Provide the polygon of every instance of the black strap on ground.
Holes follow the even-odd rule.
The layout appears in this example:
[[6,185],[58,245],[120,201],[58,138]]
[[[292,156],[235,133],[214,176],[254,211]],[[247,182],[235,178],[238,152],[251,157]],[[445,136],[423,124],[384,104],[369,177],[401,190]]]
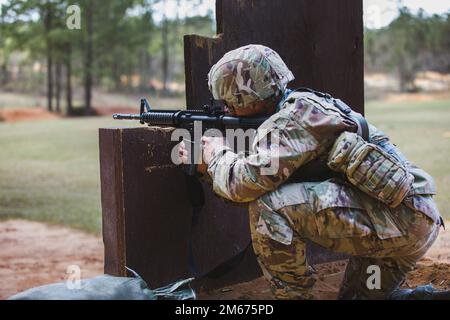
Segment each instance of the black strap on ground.
[[205,278],[214,279],[219,278],[234,269],[242,260],[251,246],[251,240],[243,250],[231,258],[223,262],[212,270],[205,273],[200,272],[193,253],[193,234],[192,229],[197,223],[205,202],[203,187],[198,177],[194,175],[185,174],[188,197],[192,207],[191,232],[188,244],[188,263],[189,269],[193,277],[198,278],[196,279]]
[[193,232],[192,228],[197,224],[198,218],[201,212],[205,202],[203,188],[197,176],[191,175],[185,173],[186,186],[188,197],[192,207],[191,230],[188,245],[188,264],[191,274],[196,278],[200,276],[197,265],[194,258],[193,251]]

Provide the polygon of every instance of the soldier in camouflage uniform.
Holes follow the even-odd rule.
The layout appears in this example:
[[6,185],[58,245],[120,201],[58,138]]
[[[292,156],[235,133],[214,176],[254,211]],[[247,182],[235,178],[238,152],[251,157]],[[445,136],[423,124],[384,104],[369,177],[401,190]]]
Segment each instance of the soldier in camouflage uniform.
[[[306,258],[306,241],[309,240],[333,251],[351,255],[339,296],[344,299],[410,298],[422,293],[432,295],[435,291],[429,286],[413,290],[397,290],[407,273],[432,245],[438,235],[442,220],[432,198],[436,192],[433,180],[427,173],[410,163],[379,129],[369,124],[369,142],[364,142],[357,134],[359,129],[358,122],[341,111],[329,98],[307,91],[294,91],[287,89],[287,84],[295,78],[278,54],[271,49],[260,45],[249,45],[229,52],[211,68],[208,76],[210,89],[215,99],[224,100],[230,114],[241,116],[273,114],[259,129],[250,155],[235,154],[220,138],[203,138],[205,166],[198,168],[211,178],[214,191],[225,199],[249,204],[250,227],[254,250],[259,263],[277,299],[310,298],[316,277]],[[335,173],[320,181],[306,175],[301,181],[292,178],[298,173],[305,173],[328,162],[328,173],[333,169]],[[369,276],[366,269],[372,265],[379,266],[381,273],[381,288],[370,290],[366,283]],[[261,170],[274,160],[278,162],[278,170],[274,175],[264,175]],[[270,134],[276,135],[277,146],[257,144],[261,138]],[[353,155],[368,146],[374,151],[363,157]],[[374,185],[372,194],[365,192],[363,186],[370,182]],[[354,173],[350,174],[345,170],[355,167],[355,157],[361,159]],[[353,156],[343,156],[349,145],[358,146],[350,148]],[[179,153],[186,158],[186,150],[182,147]]]

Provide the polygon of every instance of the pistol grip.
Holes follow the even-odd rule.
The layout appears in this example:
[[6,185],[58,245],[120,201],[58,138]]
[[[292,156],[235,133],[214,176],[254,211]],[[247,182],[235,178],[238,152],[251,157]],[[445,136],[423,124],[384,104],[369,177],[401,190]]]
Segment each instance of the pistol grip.
[[184,167],[185,174],[188,176],[196,176],[197,174],[196,149],[194,133],[194,129],[192,126],[189,130],[191,138],[191,140],[186,142],[189,144],[188,150],[189,154],[189,163],[185,164]]
[[196,176],[197,172],[197,165],[195,164],[184,164],[184,168],[183,168],[186,175],[191,176]]

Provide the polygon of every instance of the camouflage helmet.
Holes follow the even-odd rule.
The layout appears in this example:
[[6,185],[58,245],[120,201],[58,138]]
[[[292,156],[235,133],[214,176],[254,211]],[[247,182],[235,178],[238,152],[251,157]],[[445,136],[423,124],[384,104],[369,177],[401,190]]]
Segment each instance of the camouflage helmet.
[[235,108],[244,108],[257,101],[263,100],[275,95],[276,96],[284,93],[288,83],[295,78],[277,52],[263,45],[254,45],[252,44],[238,48],[227,53],[212,67],[208,75],[208,84],[209,88],[215,100],[225,100],[228,105],[232,105]]

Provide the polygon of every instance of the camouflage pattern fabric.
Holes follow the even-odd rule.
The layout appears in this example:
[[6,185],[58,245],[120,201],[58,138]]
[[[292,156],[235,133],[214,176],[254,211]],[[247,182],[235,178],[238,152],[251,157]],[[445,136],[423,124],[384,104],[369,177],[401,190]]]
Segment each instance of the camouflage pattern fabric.
[[[432,245],[438,234],[440,222],[434,222],[419,210],[410,208],[403,204],[394,209],[366,195],[347,183],[336,179],[332,179],[322,182],[285,184],[273,191],[266,194],[249,205],[250,225],[255,253],[276,297],[280,299],[311,299],[311,289],[315,282],[317,275],[313,274],[306,260],[306,239],[336,252],[353,255],[349,263],[339,297],[343,299],[382,299],[399,286],[407,273]],[[373,210],[389,212],[389,216],[399,232],[399,236],[381,239],[367,212]],[[381,284],[380,290],[370,290],[366,284],[368,278],[367,269],[371,265],[380,266]],[[426,196],[414,196],[416,201],[433,201]],[[278,240],[281,234],[285,235],[287,241],[282,242]],[[329,198],[332,193],[335,197],[334,201]]]
[[338,137],[329,154],[328,161],[328,166],[335,171],[345,173],[347,180],[367,194],[394,208],[400,204],[409,192],[414,178],[403,165],[401,161],[392,156],[381,148],[374,144],[367,142],[355,133],[345,132]]
[[[250,224],[254,249],[259,262],[275,293],[280,298],[311,298],[310,290],[316,280],[306,261],[305,240],[310,240],[334,251],[347,253],[354,256],[348,267],[340,298],[383,298],[402,281],[406,273],[431,245],[437,236],[440,223],[440,215],[432,198],[435,193],[434,181],[427,173],[408,162],[382,132],[370,124],[370,141],[401,161],[414,178],[410,192],[399,206],[392,208],[369,196],[346,181],[335,178],[320,182],[285,183],[294,172],[311,161],[327,154],[338,136],[345,131],[356,132],[357,124],[343,114],[329,101],[307,92],[294,92],[288,95],[279,112],[270,117],[259,129],[250,155],[237,154],[227,147],[217,148],[208,167],[208,173],[212,180],[214,191],[221,196],[235,202],[249,202]],[[379,265],[382,271],[382,290],[369,291],[365,285],[367,276],[365,267],[373,263]],[[274,175],[263,175],[264,168],[276,160],[280,166]],[[272,134],[270,141],[278,141],[278,145],[260,144],[261,139]]]
[[260,45],[248,45],[229,52],[212,67],[208,75],[208,84],[213,97],[218,100],[225,100],[229,108],[243,108],[248,106],[257,101],[260,101],[272,96],[282,94],[285,90],[288,83],[294,79],[293,73],[289,70],[277,52],[267,47]]

